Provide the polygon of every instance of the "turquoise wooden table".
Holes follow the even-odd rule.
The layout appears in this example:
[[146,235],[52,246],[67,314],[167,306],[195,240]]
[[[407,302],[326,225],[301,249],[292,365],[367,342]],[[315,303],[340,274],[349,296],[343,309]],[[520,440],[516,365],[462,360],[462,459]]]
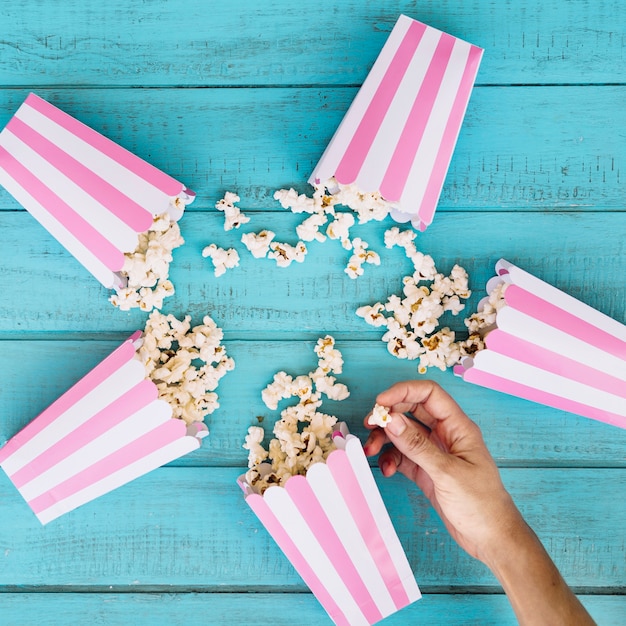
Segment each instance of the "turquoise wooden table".
[[[376,330],[355,315],[356,308],[399,292],[409,262],[399,250],[384,250],[382,238],[391,221],[367,223],[357,232],[383,254],[383,263],[353,282],[344,273],[346,254],[337,241],[311,245],[306,262],[283,269],[241,253],[241,265],[218,279],[200,252],[208,243],[241,248],[239,231],[224,232],[215,203],[228,190],[237,192],[254,229],[270,228],[286,240],[302,217],[283,210],[271,196],[276,189],[292,186],[300,191],[371,66],[400,12],[484,47],[485,53],[434,222],[416,242],[446,272],[457,262],[469,270],[474,308],[497,259],[502,256],[620,321],[626,323],[626,4],[618,0],[436,2],[321,0],[308,7],[287,0],[213,2],[206,0],[0,2],[0,128],[32,90],[189,186],[199,194],[180,222],[186,244],[175,252],[171,275],[177,291],[162,310],[199,321],[208,312],[225,331],[224,343],[237,365],[219,384],[220,408],[207,420],[211,433],[199,450],[42,527],[4,475],[0,472],[0,625],[119,624],[326,624],[329,618],[246,505],[235,481],[247,462],[241,445],[248,426],[270,415],[259,394],[277,370],[303,374],[312,368],[312,348],[318,337],[331,332],[346,360],[342,377],[352,397],[333,409],[362,437],[361,422],[377,392],[396,381],[417,376],[416,363],[392,358]],[[482,428],[509,490],[571,585],[600,624],[625,624],[626,431],[464,383],[451,373],[435,371],[428,374],[447,388]],[[144,312],[121,312],[107,303],[108,293],[4,191],[0,189],[0,442],[10,438],[145,321]],[[401,477],[383,480],[374,472],[425,599],[386,620],[390,624],[514,624],[514,617],[493,575],[457,547],[418,490]]]

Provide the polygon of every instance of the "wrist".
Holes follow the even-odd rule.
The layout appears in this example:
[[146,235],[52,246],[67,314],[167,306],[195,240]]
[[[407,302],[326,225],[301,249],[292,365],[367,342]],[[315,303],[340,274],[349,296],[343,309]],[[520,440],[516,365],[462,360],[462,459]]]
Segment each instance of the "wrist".
[[530,549],[541,545],[533,530],[527,524],[508,493],[506,493],[506,501],[502,506],[498,515],[493,521],[493,529],[486,538],[485,544],[479,547],[477,557],[495,573],[500,580],[499,572],[505,570],[508,564],[515,560],[520,552],[525,553]]

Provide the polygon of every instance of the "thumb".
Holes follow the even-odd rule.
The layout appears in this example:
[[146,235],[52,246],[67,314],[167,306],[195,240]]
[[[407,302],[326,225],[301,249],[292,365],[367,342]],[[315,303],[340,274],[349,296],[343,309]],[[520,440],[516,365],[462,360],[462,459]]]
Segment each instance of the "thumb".
[[439,471],[447,461],[447,454],[443,451],[430,440],[428,430],[403,414],[391,413],[392,418],[385,428],[390,441],[407,459],[420,466],[431,477]]

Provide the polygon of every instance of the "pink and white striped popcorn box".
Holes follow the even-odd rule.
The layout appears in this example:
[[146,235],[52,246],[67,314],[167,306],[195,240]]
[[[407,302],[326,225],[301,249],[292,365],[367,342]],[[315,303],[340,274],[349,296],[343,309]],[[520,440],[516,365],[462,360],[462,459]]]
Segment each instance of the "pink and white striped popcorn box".
[[574,298],[501,258],[496,265],[496,276],[487,283],[488,294],[500,284],[505,283],[503,307],[496,314],[495,327],[486,334],[486,348],[472,357],[465,358],[454,371],[466,381],[620,427],[626,429],[626,326]]
[[421,594],[404,551],[389,516],[358,438],[348,433],[344,424],[341,432],[334,433],[336,448],[325,461],[312,465],[305,476],[293,476],[282,486],[271,486],[261,496],[245,482],[245,475],[239,479],[246,501],[329,615],[335,624],[350,626],[374,624],[420,598]]
[[184,206],[192,201],[196,195],[181,183],[31,92],[0,134],[0,183],[27,210],[106,288],[124,288],[126,280],[120,273],[124,264],[125,254],[137,249],[140,234],[148,231],[157,215],[168,213],[172,221],[177,221],[183,214]]
[[394,207],[390,215],[398,222],[410,222],[423,231],[432,221],[482,57],[483,49],[401,14],[376,61],[309,179],[310,184],[324,183],[333,177],[342,185],[354,184],[363,192],[378,192]]
[[43,525],[44,524],[154,469],[198,448],[208,431],[203,422],[187,426],[183,420],[173,418],[170,404],[159,399],[156,385],[146,377],[145,365],[134,357],[142,334],[139,330],[6,443],[0,450],[0,465]]

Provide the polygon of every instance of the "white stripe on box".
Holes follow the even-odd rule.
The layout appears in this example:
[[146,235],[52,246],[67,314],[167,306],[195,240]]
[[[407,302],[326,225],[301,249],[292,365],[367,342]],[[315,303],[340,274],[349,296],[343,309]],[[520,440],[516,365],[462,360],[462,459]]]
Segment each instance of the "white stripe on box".
[[160,214],[167,210],[170,200],[166,195],[154,186],[90,144],[58,124],[26,103],[20,106],[15,116],[106,181],[142,207],[151,214]]
[[0,185],[4,186],[9,193],[64,247],[106,288],[122,285],[121,279],[105,265],[78,239],[67,230],[64,225],[51,216],[47,209],[40,204],[33,196],[20,185],[0,166]]
[[593,368],[626,381],[626,361],[608,353],[592,344],[587,343],[584,339],[565,332],[540,320],[519,311],[510,305],[506,305],[497,313],[497,327],[509,334]]
[[169,404],[161,400],[155,400],[149,404],[108,430],[27,483],[20,487],[20,492],[27,501],[31,500],[78,474],[122,447],[140,438],[147,432],[170,419],[172,410]]
[[384,118],[372,145],[358,174],[355,182],[360,190],[379,190],[388,167],[381,167],[381,163],[390,164],[396,147],[404,131],[404,127],[431,63],[443,32],[428,27],[424,32],[390,105],[385,114]]
[[[442,147],[442,141],[452,109],[455,103],[455,98],[465,73],[465,68],[472,46],[468,43],[455,38],[450,58],[447,65],[421,141],[415,156],[405,185],[400,200],[401,205],[406,206],[411,203],[411,213],[418,213],[422,205],[425,193],[432,176],[435,161]],[[430,174],[424,177],[425,172]]]
[[27,441],[2,463],[2,467],[9,476],[13,474],[51,446],[65,437],[77,427],[131,389],[145,378],[145,366],[139,361],[133,359],[124,364],[110,376],[62,413],[57,418]]
[[623,397],[619,397],[584,384],[500,354],[490,350],[482,350],[474,356],[472,368],[502,378],[575,402],[626,417],[626,404]]
[[322,584],[331,596],[350,624],[354,626],[369,626],[369,622],[365,617],[338,573],[287,491],[281,487],[269,487],[263,496],[265,501],[297,548]]
[[316,463],[308,470],[306,478],[355,567],[373,600],[383,617],[389,615],[397,610],[391,596],[368,548],[360,533],[355,531],[357,525],[326,463]]
[[42,524],[46,524],[60,516],[115,489],[172,461],[195,450],[200,446],[200,442],[196,437],[184,436],[180,438],[114,473],[58,502],[37,514],[38,519]]
[[380,533],[384,540],[390,555],[405,589],[410,604],[422,597],[405,552],[391,521],[390,517],[368,463],[359,439],[352,435],[348,435],[345,447],[346,454],[362,489],[363,494],[376,521]]
[[314,184],[315,178],[320,178],[320,182],[323,183],[334,174],[364,115],[368,108],[396,53],[411,25],[412,20],[405,16],[401,16],[392,30],[384,46],[332,138],[323,154],[309,180],[310,184]]
[[515,284],[543,299],[616,337],[622,341],[626,341],[626,326],[586,304],[503,259],[500,259],[495,266],[498,271],[505,269],[509,272],[501,276],[506,282]]
[[36,172],[36,176],[46,187],[52,191],[70,206],[74,211],[88,222],[119,250],[123,252],[132,252],[137,247],[138,239],[137,233],[113,213],[85,191],[74,181],[7,129],[4,129],[2,139],[2,145],[11,155],[27,169],[32,172]]

